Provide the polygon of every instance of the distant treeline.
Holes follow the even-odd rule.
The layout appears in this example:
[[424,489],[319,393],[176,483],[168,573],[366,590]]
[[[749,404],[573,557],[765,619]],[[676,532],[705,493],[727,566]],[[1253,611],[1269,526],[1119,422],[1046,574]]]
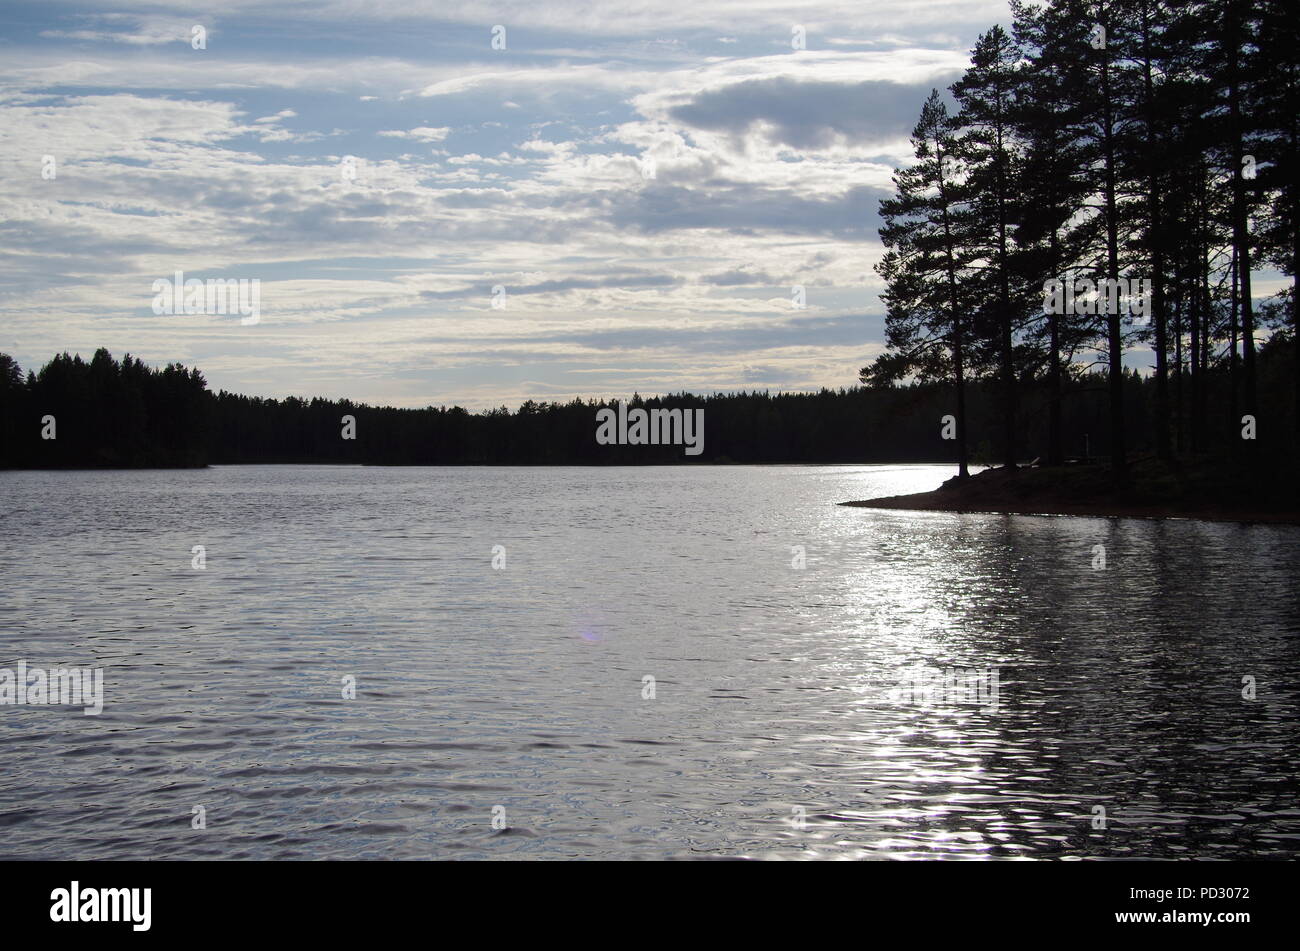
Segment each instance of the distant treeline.
[[[175,364],[154,370],[129,355],[119,363],[102,348],[88,361],[64,353],[26,377],[12,358],[0,353],[0,467],[154,467],[252,463],[344,463],[381,465],[767,463],[956,462],[956,441],[944,439],[942,418],[955,412],[952,386],[941,383],[881,385],[806,393],[747,392],[704,396],[681,394],[629,401],[629,407],[704,409],[703,453],[688,457],[679,445],[599,445],[596,412],[611,401],[526,402],[513,412],[504,407],[474,414],[460,407],[403,409],[321,399],[268,399],[208,390],[202,372]],[[1084,374],[1067,380],[1059,414],[1066,458],[1107,455],[1107,382],[1102,374]],[[1278,407],[1270,428],[1258,432],[1257,455],[1262,461],[1295,454],[1288,397],[1295,370],[1294,351],[1283,333],[1261,345],[1259,367],[1260,396]],[[1001,421],[997,381],[980,379],[966,386],[966,407],[976,463],[993,463]],[[1047,383],[1025,378],[1017,444],[1020,462],[1044,455],[1049,441]],[[1132,372],[1126,374],[1126,430],[1130,448],[1154,449],[1155,381]],[[1224,454],[1241,446],[1240,422],[1223,413],[1207,435],[1209,453]],[[1227,387],[1229,370],[1220,367],[1207,374],[1208,387]],[[1175,441],[1186,442],[1187,418],[1175,415]],[[355,439],[344,438],[344,416],[354,417]]]
[[65,353],[49,361],[39,372],[24,374],[8,354],[0,354],[0,466],[53,468],[68,467],[177,467],[205,465],[213,456],[210,427],[212,396],[201,373],[173,363],[161,369],[151,368],[129,355],[119,363],[102,347],[89,362]]

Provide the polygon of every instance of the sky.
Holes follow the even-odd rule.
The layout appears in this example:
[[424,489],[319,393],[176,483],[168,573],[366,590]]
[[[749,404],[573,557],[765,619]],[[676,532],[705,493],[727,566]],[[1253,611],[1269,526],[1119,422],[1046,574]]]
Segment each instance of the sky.
[[[57,0],[17,3],[0,4],[0,348],[31,369],[61,351],[131,353],[151,364],[179,361],[202,368],[212,388],[265,396],[322,396],[401,406],[461,405],[474,410],[524,401],[756,389],[783,391],[849,386],[883,346],[877,203],[890,192],[892,169],[912,159],[908,136],[927,93],[959,78],[978,34],[1009,17],[1004,1],[870,0],[644,2],[352,0],[88,5]],[[251,326],[232,315],[154,314],[154,282],[181,270],[185,277],[260,280],[260,320]]]

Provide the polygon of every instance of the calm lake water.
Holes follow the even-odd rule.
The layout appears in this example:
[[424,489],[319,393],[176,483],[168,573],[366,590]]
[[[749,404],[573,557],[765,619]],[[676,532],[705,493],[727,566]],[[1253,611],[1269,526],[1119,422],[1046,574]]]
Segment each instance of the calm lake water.
[[[1300,645],[1300,529],[1229,524],[872,511],[833,503],[936,487],[948,467],[355,468],[220,467],[196,472],[0,472],[0,667],[102,666],[105,709],[98,717],[64,706],[0,706],[0,857],[78,859],[251,858],[972,858],[1295,857],[1300,841],[1297,649]],[[996,703],[911,689],[917,670],[997,672]],[[205,546],[206,568],[192,568],[193,546]]]

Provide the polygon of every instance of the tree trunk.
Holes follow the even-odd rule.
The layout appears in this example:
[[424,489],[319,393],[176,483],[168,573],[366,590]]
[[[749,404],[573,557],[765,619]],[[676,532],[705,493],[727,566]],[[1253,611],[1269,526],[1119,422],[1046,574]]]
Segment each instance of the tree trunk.
[[1225,48],[1229,55],[1229,110],[1234,164],[1232,226],[1241,320],[1244,404],[1245,413],[1256,414],[1256,392],[1254,328],[1250,273],[1250,242],[1246,188],[1243,163],[1246,154],[1242,129],[1240,76],[1241,34],[1238,5],[1230,4],[1230,26],[1225,39]]
[[1238,322],[1237,318],[1238,300],[1238,269],[1236,249],[1233,249],[1231,261],[1230,323],[1229,381],[1229,404],[1228,435],[1230,452],[1235,455],[1238,450],[1240,420],[1238,400]]
[[946,200],[943,194],[943,172],[944,154],[940,145],[936,141],[936,153],[940,170],[940,199],[945,202],[943,209],[943,222],[953,341],[953,352],[957,407],[956,418],[958,453],[959,477],[964,479],[969,477],[964,378],[964,345],[953,252],[953,242]]
[[[1147,193],[1148,215],[1147,229],[1152,275],[1152,293],[1151,306],[1154,328],[1156,403],[1156,446],[1159,457],[1166,460],[1170,459],[1170,419],[1167,357],[1168,349],[1163,262],[1164,258],[1161,215],[1159,170],[1163,164],[1156,162],[1148,162]],[[1154,102],[1154,84],[1152,75],[1151,30],[1149,21],[1144,18],[1142,42],[1143,46],[1143,72],[1144,120],[1149,145],[1158,142]]]
[[[1049,435],[1047,459],[1049,466],[1059,466],[1063,464],[1061,421],[1062,408],[1061,403],[1063,394],[1061,364],[1059,315],[1054,311],[1048,315],[1050,340],[1049,385]],[[1053,228],[1051,236],[1051,261],[1054,269],[1059,259],[1059,242],[1057,230]]]
[[[1111,466],[1116,487],[1124,487],[1128,482],[1124,402],[1123,347],[1121,320],[1119,312],[1106,314],[1109,367],[1108,386],[1110,409]],[[1119,274],[1118,231],[1118,214],[1116,203],[1117,182],[1114,106],[1111,91],[1109,59],[1103,59],[1101,70],[1101,92],[1103,104],[1102,140],[1105,164],[1104,173],[1104,189],[1107,253],[1107,278],[1118,281]],[[1109,31],[1109,23],[1103,23]]]

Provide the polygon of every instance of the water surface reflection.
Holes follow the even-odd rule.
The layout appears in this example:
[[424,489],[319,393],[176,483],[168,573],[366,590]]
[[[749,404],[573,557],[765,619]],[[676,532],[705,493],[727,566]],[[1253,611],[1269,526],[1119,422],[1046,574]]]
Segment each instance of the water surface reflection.
[[[5,857],[223,858],[626,857],[1292,857],[1298,837],[1295,657],[1300,627],[1300,530],[1267,526],[839,509],[833,501],[933,488],[948,472],[932,467],[706,467],[635,469],[384,469],[240,467],[176,473],[3,473],[1,663],[104,665],[107,705],[99,718],[59,708],[0,707],[6,759],[0,795]],[[999,708],[901,701],[899,675],[914,669],[997,669]],[[204,572],[189,568],[193,544],[209,551]],[[190,829],[191,808],[207,808],[208,830]],[[357,700],[341,698],[341,677],[356,677]],[[494,805],[505,806],[509,830],[491,828]],[[506,547],[506,569],[491,569],[492,546]],[[1091,568],[1096,544],[1106,545],[1107,569]],[[1243,677],[1255,678],[1256,699],[1242,699]]]

